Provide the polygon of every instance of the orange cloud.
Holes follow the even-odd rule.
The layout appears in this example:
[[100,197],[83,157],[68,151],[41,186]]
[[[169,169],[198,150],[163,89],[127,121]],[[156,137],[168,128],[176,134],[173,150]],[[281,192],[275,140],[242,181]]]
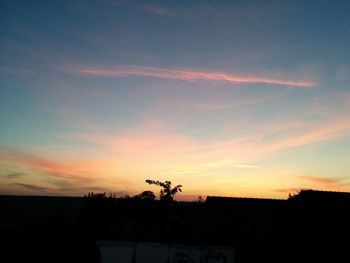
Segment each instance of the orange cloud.
[[[158,124],[151,121],[131,128],[130,131],[122,134],[100,134],[96,133],[92,134],[84,133],[74,135],[77,139],[99,145],[109,152],[109,158],[112,157],[128,167],[128,174],[132,173],[135,181],[139,180],[140,184],[135,182],[135,188],[142,187],[142,183],[146,176],[156,176],[161,180],[164,176],[171,180],[177,180],[181,176],[181,181],[185,183],[195,176],[198,182],[197,175],[202,177],[210,173],[212,179],[222,177],[217,174],[217,169],[241,170],[254,169],[259,168],[251,162],[241,162],[239,158],[232,156],[232,150],[225,155],[220,152],[214,152],[206,150],[206,142],[187,135],[172,132],[170,128],[164,125]],[[203,181],[200,185],[210,184],[210,181]],[[183,178],[185,175],[187,179]]]
[[[16,165],[16,166],[28,168],[34,171],[45,174],[52,178],[66,180],[84,184],[85,183],[90,183],[94,182],[98,180],[95,176],[97,171],[101,170],[100,165],[94,163],[89,161],[76,161],[72,163],[68,164],[64,164],[34,155],[34,154],[24,152],[20,150],[10,147],[4,146],[0,146],[0,161]],[[122,182],[124,183],[128,181],[126,180]]]
[[293,87],[308,88],[315,87],[317,83],[311,80],[296,80],[276,78],[269,76],[239,76],[223,72],[205,71],[198,71],[186,69],[174,70],[176,69],[165,69],[152,67],[132,66],[127,66],[113,69],[99,68],[77,68],[70,71],[73,73],[90,76],[107,77],[125,77],[132,76],[151,77],[155,78],[176,80],[191,81],[203,80],[208,81],[218,81],[239,84],[267,84],[288,86]]
[[297,178],[314,184],[316,185],[308,188],[314,188],[326,190],[337,191],[343,191],[345,186],[346,189],[348,187],[348,183],[344,182],[342,178],[323,178],[311,176],[298,176]]
[[339,182],[341,180],[334,178],[323,178],[308,176],[298,176],[299,179],[301,179],[317,183],[321,184],[325,184],[327,185],[331,184],[335,184]]
[[0,146],[0,160],[3,161],[20,165],[33,169],[44,170],[48,172],[51,176],[59,178],[67,178],[66,172],[67,171],[64,166],[54,162],[24,152],[11,147],[4,146]]
[[55,190],[50,188],[44,187],[39,186],[30,184],[16,183],[12,184],[18,186],[19,186],[25,189],[36,192],[42,193],[53,192],[51,191]]

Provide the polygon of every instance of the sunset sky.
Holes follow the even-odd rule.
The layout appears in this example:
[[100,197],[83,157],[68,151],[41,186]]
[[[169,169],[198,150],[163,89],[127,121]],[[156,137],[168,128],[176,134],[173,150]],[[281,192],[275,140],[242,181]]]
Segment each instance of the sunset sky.
[[93,1],[32,1],[2,0],[0,7],[0,194],[80,196],[89,192],[112,192],[118,195],[135,194],[148,189],[157,192],[157,188],[146,184],[145,179],[166,180],[183,185],[183,193],[177,198],[190,200],[209,195],[274,198],[287,198],[289,194],[305,188],[350,192],[350,1],[121,1],[115,0]]

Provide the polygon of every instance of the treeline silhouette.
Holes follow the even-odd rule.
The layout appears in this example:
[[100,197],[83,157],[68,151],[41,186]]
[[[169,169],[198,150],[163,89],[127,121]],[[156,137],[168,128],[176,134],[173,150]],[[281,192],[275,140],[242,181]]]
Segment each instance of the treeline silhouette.
[[[195,245],[228,245],[236,247],[236,262],[341,262],[347,254],[350,237],[350,193],[303,190],[285,200],[246,198],[207,197],[205,202],[176,202],[173,197],[178,191],[169,198],[157,198],[153,192],[146,191],[134,196],[118,197],[104,193],[89,193],[82,198],[70,199],[58,198],[50,200],[47,205],[41,204],[41,212],[52,209],[49,220],[22,223],[14,225],[9,224],[1,226],[3,255],[12,260],[1,262],[18,262],[32,258],[37,262],[99,262],[99,251],[96,245],[96,240],[117,240],[173,243]],[[62,212],[71,207],[70,211],[76,211],[70,218]],[[169,184],[158,185],[165,196],[164,187],[174,188]],[[3,196],[0,200],[2,207],[2,212],[6,212],[3,205],[5,201]],[[14,201],[8,196],[9,211]],[[75,202],[75,210],[71,208]],[[32,198],[34,203],[39,201]]]

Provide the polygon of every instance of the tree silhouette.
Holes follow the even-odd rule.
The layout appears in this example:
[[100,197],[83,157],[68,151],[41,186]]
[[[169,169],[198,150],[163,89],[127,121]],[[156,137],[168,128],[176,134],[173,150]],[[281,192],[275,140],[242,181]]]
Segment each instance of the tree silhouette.
[[162,188],[160,191],[160,200],[165,201],[173,201],[173,199],[174,195],[178,192],[182,192],[182,185],[178,185],[173,188],[171,186],[171,181],[159,182],[161,181],[149,180],[149,179],[145,182],[151,185],[156,185],[162,187]]

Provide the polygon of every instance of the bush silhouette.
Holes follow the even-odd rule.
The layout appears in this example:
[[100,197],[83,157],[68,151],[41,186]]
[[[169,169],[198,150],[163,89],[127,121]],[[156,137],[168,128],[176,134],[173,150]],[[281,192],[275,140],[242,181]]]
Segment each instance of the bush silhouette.
[[144,200],[155,200],[156,196],[155,195],[152,191],[146,190],[148,191],[143,191],[141,194],[137,195],[134,196],[135,199]]

